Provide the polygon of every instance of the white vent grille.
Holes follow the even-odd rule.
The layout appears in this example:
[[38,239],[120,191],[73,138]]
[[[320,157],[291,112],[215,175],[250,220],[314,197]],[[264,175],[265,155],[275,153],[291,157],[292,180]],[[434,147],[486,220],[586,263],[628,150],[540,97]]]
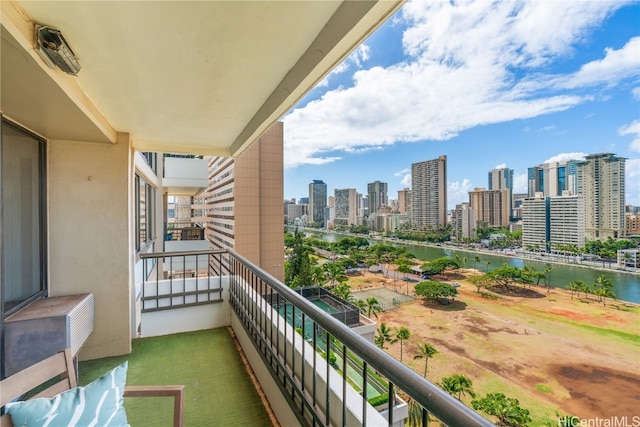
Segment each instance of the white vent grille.
[[8,376],[34,364],[66,348],[70,348],[75,356],[93,330],[94,318],[94,299],[93,294],[83,294],[58,297],[44,298],[36,301],[9,317],[5,321],[5,348],[4,375]]

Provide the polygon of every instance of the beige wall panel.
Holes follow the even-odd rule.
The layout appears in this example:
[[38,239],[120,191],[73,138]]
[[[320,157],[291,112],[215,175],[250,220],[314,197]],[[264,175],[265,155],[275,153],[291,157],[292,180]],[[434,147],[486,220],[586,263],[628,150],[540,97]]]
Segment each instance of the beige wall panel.
[[80,354],[80,359],[89,359],[129,353],[131,349],[130,320],[130,287],[129,184],[129,164],[130,148],[127,142],[113,145],[59,141],[52,141],[49,145],[49,226],[50,294],[54,296],[90,292],[95,295],[95,315],[94,330]]

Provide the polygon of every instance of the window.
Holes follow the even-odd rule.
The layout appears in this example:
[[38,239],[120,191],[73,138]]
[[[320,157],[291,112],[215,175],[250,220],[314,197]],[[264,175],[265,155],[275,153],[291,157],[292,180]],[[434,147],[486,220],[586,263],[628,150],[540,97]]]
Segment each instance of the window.
[[136,200],[135,204],[136,208],[136,250],[140,250],[155,238],[155,207],[154,203],[155,199],[155,189],[148,184],[144,178],[137,174],[135,175],[135,196]]
[[46,187],[45,156],[46,150],[45,141],[35,136],[23,129],[3,119],[1,123],[0,154],[0,205],[2,209],[0,220],[0,292],[1,302],[0,313],[5,317],[35,299],[46,295],[47,287],[46,259]]

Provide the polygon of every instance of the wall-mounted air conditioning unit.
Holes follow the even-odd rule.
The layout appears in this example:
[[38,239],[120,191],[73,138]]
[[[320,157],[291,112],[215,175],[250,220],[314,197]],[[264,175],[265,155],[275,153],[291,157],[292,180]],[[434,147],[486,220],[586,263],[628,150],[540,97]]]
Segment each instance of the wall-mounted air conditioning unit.
[[50,356],[66,348],[70,348],[75,356],[93,330],[94,320],[94,294],[83,294],[39,299],[5,319],[4,356],[4,376],[9,376]]

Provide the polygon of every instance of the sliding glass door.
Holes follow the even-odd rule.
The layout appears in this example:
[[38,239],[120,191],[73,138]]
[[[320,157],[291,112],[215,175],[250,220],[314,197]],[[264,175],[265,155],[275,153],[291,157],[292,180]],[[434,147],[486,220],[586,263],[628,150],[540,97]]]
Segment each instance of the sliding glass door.
[[1,124],[0,157],[0,272],[1,285],[0,292],[2,306],[0,310],[3,318],[15,311],[33,299],[45,295],[47,287],[46,280],[46,207],[45,141],[10,122],[3,119]]

